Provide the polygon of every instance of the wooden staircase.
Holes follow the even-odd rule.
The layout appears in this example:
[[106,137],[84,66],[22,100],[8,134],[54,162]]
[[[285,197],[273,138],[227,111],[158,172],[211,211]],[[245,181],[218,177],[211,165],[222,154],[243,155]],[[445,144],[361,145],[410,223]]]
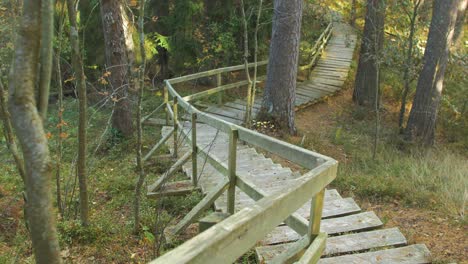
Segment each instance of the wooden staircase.
[[[320,231],[329,234],[319,263],[431,263],[430,253],[425,245],[410,245],[398,228],[382,228],[384,224],[373,211],[363,211],[352,197],[343,197],[334,189],[325,190]],[[216,211],[227,213],[228,199],[226,189],[230,183],[225,172],[207,162],[207,155],[197,155],[192,143],[195,138],[197,148],[206,153],[224,168],[230,167],[229,162],[230,135],[207,124],[184,121],[178,126],[179,136],[173,137],[174,127],[165,126],[161,129],[163,140],[156,145],[166,144],[173,154],[175,145],[180,145],[176,151],[179,159],[163,178],[170,175],[171,171],[181,168],[188,177],[188,181],[173,183],[160,179],[149,188],[148,196],[153,198],[163,195],[187,193],[196,189],[188,183],[197,183],[201,191],[206,195],[203,201],[189,213],[191,219],[198,217],[204,209],[213,204]],[[297,83],[296,109],[301,109],[339,91],[346,80],[351,64],[357,37],[347,24],[335,23],[333,33],[327,47],[310,75],[310,79]],[[294,185],[301,174],[277,163],[240,140],[236,147],[236,172],[244,178],[255,185],[265,197]],[[258,263],[272,263],[274,257],[286,255],[296,247],[307,248],[308,244],[300,245],[311,242],[304,239],[289,226],[282,223],[259,242],[255,249]],[[219,105],[211,105],[204,111],[232,124],[243,124],[246,103],[239,99]],[[253,206],[256,202],[236,186],[235,193],[235,212]],[[297,219],[309,219],[311,208],[310,201],[296,211]],[[260,96],[256,98],[253,114],[257,113],[260,107]],[[185,228],[190,222],[184,222],[175,227],[179,230]],[[177,83],[194,78],[193,77],[178,77]],[[193,162],[196,162],[197,175],[193,175]],[[208,76],[210,73],[200,73],[199,76]],[[187,159],[191,154],[193,159]]]

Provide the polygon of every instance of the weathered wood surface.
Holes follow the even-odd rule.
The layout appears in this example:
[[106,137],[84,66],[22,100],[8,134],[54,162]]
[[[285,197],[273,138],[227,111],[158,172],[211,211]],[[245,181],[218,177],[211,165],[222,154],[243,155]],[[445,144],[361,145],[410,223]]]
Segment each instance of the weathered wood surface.
[[[321,227],[320,231],[332,235],[341,233],[362,231],[369,230],[381,227],[383,224],[380,219],[376,216],[374,212],[366,212],[362,213],[346,216],[335,218],[323,219],[321,223]],[[294,241],[299,239],[300,235],[295,232],[287,226],[280,226],[275,229],[260,242],[265,245],[269,245],[282,243]]]
[[364,253],[327,258],[323,258],[317,263],[322,264],[339,264],[343,263],[352,264],[389,264],[393,263],[406,264],[415,264],[432,263],[430,253],[426,246],[421,244],[412,245],[404,247]]
[[154,192],[149,192],[147,195],[148,198],[156,198],[168,196],[177,196],[189,194],[195,191],[198,191],[199,189],[198,187],[194,187],[191,181],[185,180],[186,181],[171,182],[164,184],[160,191]]
[[[325,250],[322,256],[339,255],[365,251],[371,249],[375,249],[398,246],[403,246],[407,244],[407,241],[401,232],[396,228],[391,228],[389,229],[385,229],[338,236],[330,237],[327,240]],[[278,255],[280,255],[293,245],[293,243],[286,243],[277,245],[257,247],[256,252],[260,263],[268,263]]]

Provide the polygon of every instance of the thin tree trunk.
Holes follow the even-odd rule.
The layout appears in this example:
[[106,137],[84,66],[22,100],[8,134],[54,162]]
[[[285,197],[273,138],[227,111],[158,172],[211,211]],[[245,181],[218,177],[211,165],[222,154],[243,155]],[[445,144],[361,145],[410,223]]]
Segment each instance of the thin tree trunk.
[[81,53],[80,49],[79,40],[76,9],[73,0],[67,0],[68,12],[70,23],[70,40],[72,48],[72,63],[76,78],[76,84],[78,89],[79,103],[79,117],[78,146],[77,177],[78,175],[80,194],[80,217],[82,225],[85,226],[89,225],[89,207],[87,185],[86,160],[86,151],[87,145],[86,140],[87,106],[86,84]]
[[360,56],[355,81],[355,87],[353,95],[353,99],[357,104],[369,107],[372,107],[378,93],[376,85],[377,83],[377,70],[375,67],[379,56],[375,52],[382,49],[383,45],[384,31],[385,5],[384,0],[368,0],[367,7],[364,30],[361,46]]
[[258,118],[265,119],[271,119],[281,127],[288,129],[292,135],[296,132],[294,121],[295,113],[295,108],[297,69],[299,54],[299,48],[303,2],[302,0],[274,0],[274,9],[271,44],[270,49],[267,78],[261,111]]
[[140,69],[138,97],[137,110],[137,118],[136,116],[137,124],[137,169],[139,176],[135,191],[134,212],[135,224],[134,229],[134,233],[138,233],[140,224],[140,213],[141,195],[142,189],[145,179],[145,174],[143,165],[142,154],[142,121],[141,123],[142,102],[144,87],[146,60],[145,43],[144,24],[145,0],[141,0],[140,3],[139,26],[139,32],[140,50],[142,59],[142,63]]
[[26,205],[26,215],[30,229],[33,251],[35,255],[36,263],[61,263],[60,252],[55,224],[50,183],[52,175],[52,168],[47,141],[42,120],[37,110],[34,93],[35,85],[39,81],[38,70],[40,47],[41,25],[41,1],[35,0],[25,0],[23,6],[23,13],[17,36],[12,73],[10,80],[9,109],[12,114],[12,122],[21,145],[24,157],[25,171],[25,184],[28,201]]
[[7,145],[7,146],[11,153],[15,161],[16,166],[19,173],[24,183],[25,181],[25,176],[24,163],[19,153],[18,148],[15,141],[12,124],[11,123],[11,116],[9,112],[7,107],[6,94],[3,84],[0,79],[0,117],[2,117],[4,130],[4,135]]
[[258,68],[257,64],[258,60],[258,33],[260,25],[260,21],[262,12],[263,4],[263,0],[259,0],[259,5],[257,13],[256,25],[254,35],[254,62],[255,64],[254,69],[253,80],[250,104],[250,115],[252,115],[253,107],[255,101],[256,91],[257,78]]
[[63,35],[63,29],[65,21],[66,14],[65,3],[62,3],[62,8],[60,16],[58,35],[58,45],[57,50],[55,55],[56,73],[56,79],[58,91],[58,116],[59,122],[58,126],[57,149],[56,174],[56,193],[57,205],[59,209],[60,214],[63,219],[64,215],[64,203],[62,202],[61,191],[61,165],[62,159],[63,141],[63,137],[61,136],[63,132],[63,127],[65,124],[63,117],[64,108],[63,107],[63,92],[62,75],[60,59],[62,47]]
[[433,145],[435,137],[435,128],[438,108],[442,95],[444,75],[447,64],[449,52],[449,48],[452,40],[454,28],[457,16],[457,8],[460,0],[435,0],[433,6],[433,16],[432,18],[424,56],[424,65],[419,77],[416,92],[405,133],[408,140],[413,141],[420,142],[427,145]]
[[46,122],[49,94],[53,61],[53,55],[54,15],[54,5],[55,1],[49,0],[41,0],[41,5],[41,57],[40,55],[41,60],[39,88],[39,101],[38,108],[42,119]]
[[465,22],[466,18],[466,12],[468,4],[468,0],[461,0],[459,3],[457,17],[454,34],[453,37],[452,44],[455,45],[461,40],[463,39]]
[[129,63],[126,44],[126,36],[124,26],[124,21],[123,6],[122,0],[101,0],[101,11],[106,51],[106,61],[107,67],[110,73],[110,84],[113,90],[115,104],[114,113],[112,117],[112,126],[125,137],[130,137],[133,132],[133,124],[130,101],[128,92],[129,76],[128,67]]
[[409,74],[412,66],[413,49],[414,41],[414,36],[416,28],[416,21],[418,13],[419,6],[423,3],[423,0],[416,0],[413,7],[413,11],[410,17],[410,33],[408,39],[407,59],[406,60],[404,74],[404,87],[402,95],[400,110],[399,117],[399,125],[400,131],[402,134],[404,129],[403,125],[404,121],[404,116],[406,112],[406,107],[408,92],[409,94],[410,78]]
[[245,74],[248,82],[247,89],[247,101],[245,117],[244,121],[247,127],[250,127],[251,117],[251,110],[252,104],[251,106],[252,100],[251,102],[252,90],[252,82],[248,66],[249,49],[248,38],[248,21],[245,12],[245,7],[244,2],[245,1],[241,0],[241,10],[243,22],[244,42],[244,57],[243,55],[245,70]]

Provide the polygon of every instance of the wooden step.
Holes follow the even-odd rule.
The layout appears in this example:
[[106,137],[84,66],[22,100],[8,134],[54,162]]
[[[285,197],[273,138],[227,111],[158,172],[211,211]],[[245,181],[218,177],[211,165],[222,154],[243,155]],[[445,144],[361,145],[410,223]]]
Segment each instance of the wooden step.
[[156,192],[148,192],[147,195],[148,198],[157,198],[171,196],[178,196],[190,194],[194,192],[194,191],[198,191],[202,190],[198,187],[193,186],[191,181],[187,180],[184,181],[170,182],[166,183],[162,188],[161,186],[161,190]]
[[[383,224],[380,219],[376,216],[374,212],[365,212],[357,214],[335,218],[325,219],[321,221],[321,232],[325,232],[329,235],[339,234],[342,233],[369,230],[375,229],[381,227]],[[279,226],[270,233],[261,243],[265,245],[270,245],[289,242],[297,240],[300,238],[300,235],[295,232],[287,226]]]
[[[325,251],[322,256],[338,255],[377,249],[387,247],[398,247],[407,245],[407,241],[403,234],[399,230],[398,228],[389,228],[391,229],[386,229],[350,234],[332,237],[327,238]],[[287,244],[282,244],[270,246],[257,247],[256,252],[259,263],[269,263],[273,258],[287,250],[287,248],[294,243],[285,243]]]
[[426,246],[421,244],[414,245],[398,248],[376,251],[350,255],[346,255],[337,257],[323,258],[317,263],[322,264],[339,264],[343,263],[352,264],[382,264],[386,263],[415,264],[432,263],[430,253]]

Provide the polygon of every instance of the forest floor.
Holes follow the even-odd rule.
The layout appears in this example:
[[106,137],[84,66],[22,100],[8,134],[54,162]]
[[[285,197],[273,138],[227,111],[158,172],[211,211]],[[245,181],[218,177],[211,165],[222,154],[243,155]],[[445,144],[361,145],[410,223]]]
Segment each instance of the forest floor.
[[[411,151],[399,148],[394,134],[397,134],[397,107],[386,103],[381,111],[380,136],[374,165],[372,156],[373,130],[375,126],[372,112],[368,113],[352,104],[352,89],[348,88],[343,90],[338,94],[300,112],[296,116],[296,123],[299,133],[297,137],[289,137],[289,142],[297,143],[303,142],[303,147],[308,148],[337,159],[340,163],[337,179],[332,183],[343,195],[355,198],[363,210],[373,210],[384,221],[385,227],[399,227],[408,239],[409,243],[425,243],[431,251],[435,263],[468,263],[468,226],[464,216],[465,204],[464,189],[467,183],[468,157],[460,153],[446,149],[442,140],[430,154],[418,153],[423,150]],[[441,164],[452,168],[446,174],[445,184],[438,186],[439,180],[436,175],[428,175],[432,173],[437,174],[437,169],[432,168],[430,163],[443,163],[446,156],[450,157],[449,165]],[[410,164],[401,164],[402,159],[407,159]],[[431,185],[427,190],[423,185]],[[410,181],[418,181],[411,185]],[[460,185],[460,190],[454,185]],[[419,177],[429,176],[426,179]],[[450,199],[444,199],[451,195]],[[425,175],[414,175],[420,173]],[[458,193],[447,193],[454,191]]]

